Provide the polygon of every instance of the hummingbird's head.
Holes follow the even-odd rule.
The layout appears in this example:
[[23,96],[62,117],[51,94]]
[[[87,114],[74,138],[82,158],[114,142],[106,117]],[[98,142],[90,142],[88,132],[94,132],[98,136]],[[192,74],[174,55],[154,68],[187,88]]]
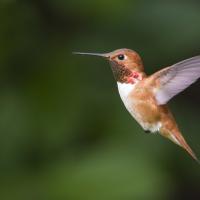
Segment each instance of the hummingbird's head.
[[140,78],[139,75],[143,73],[144,70],[142,61],[140,57],[135,51],[128,49],[119,49],[112,52],[106,53],[82,53],[78,52],[75,54],[88,55],[99,56],[104,58],[110,62],[113,73],[116,80],[117,81],[123,83],[134,83],[134,79]]
[[116,81],[124,83],[124,82],[128,82],[128,83],[132,81],[133,76],[135,76],[136,79],[139,75],[139,73],[143,72],[144,70],[142,61],[140,57],[135,51],[128,49],[120,49],[116,50],[107,54],[108,55],[108,59],[111,65],[111,68],[115,77]]

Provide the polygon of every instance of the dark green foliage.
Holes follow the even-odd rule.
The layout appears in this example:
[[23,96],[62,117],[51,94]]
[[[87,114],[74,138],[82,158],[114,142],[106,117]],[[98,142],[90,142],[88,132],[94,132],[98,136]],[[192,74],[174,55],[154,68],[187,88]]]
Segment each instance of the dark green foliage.
[[[62,1],[28,0],[1,0],[0,9],[0,136],[0,199],[5,200],[39,199],[94,200],[177,199],[200,199],[199,183],[200,179],[200,167],[183,150],[159,136],[144,133],[137,123],[132,119],[122,104],[117,92],[115,82],[108,64],[104,61],[95,57],[90,58],[71,55],[72,51],[108,52],[115,49],[124,47],[136,50],[142,56],[148,74],[184,59],[200,54],[200,5],[198,1],[146,1],[70,0]],[[200,153],[200,91],[200,84],[198,82],[175,98],[170,104],[185,137],[198,156]]]

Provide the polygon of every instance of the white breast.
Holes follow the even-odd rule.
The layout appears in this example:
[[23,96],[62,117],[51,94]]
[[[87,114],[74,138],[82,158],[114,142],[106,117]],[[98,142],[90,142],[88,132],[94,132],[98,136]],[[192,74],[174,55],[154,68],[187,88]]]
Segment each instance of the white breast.
[[121,98],[126,98],[133,89],[134,89],[135,85],[136,84],[130,84],[117,82],[118,88]]
[[133,103],[133,99],[129,97],[130,92],[132,92],[134,90],[135,86],[135,84],[130,84],[117,82],[118,88],[119,93],[122,100],[126,108],[137,121],[136,113],[134,112]]
[[151,123],[144,123],[140,115],[135,109],[134,104],[135,106],[134,99],[129,96],[131,92],[134,92],[135,85],[138,83],[132,84],[130,84],[117,82],[119,93],[122,100],[126,108],[135,119],[143,128],[144,130],[148,130],[152,132],[155,132],[159,131],[160,127],[161,127],[161,123],[159,122],[153,124]]

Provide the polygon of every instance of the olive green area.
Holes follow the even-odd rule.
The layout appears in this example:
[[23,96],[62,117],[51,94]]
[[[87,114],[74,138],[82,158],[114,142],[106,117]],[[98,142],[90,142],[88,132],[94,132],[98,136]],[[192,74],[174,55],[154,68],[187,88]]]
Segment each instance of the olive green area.
[[[187,58],[200,54],[200,1],[179,1],[91,0],[0,0],[0,200],[126,200],[173,200],[200,199],[200,165],[190,158],[186,152],[171,142],[158,135],[146,134],[128,113],[120,100],[112,73],[109,64],[101,58],[72,55],[72,51],[93,52],[104,53],[120,48],[128,48],[133,49],[139,53],[143,59],[146,71],[148,74]],[[186,139],[199,158],[200,156],[200,83],[199,81],[170,101],[171,108]]]

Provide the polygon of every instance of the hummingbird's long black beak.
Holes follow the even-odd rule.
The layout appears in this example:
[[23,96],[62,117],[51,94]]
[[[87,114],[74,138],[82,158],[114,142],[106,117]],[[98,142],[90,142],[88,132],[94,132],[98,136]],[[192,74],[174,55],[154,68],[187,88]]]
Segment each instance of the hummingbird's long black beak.
[[73,52],[73,54],[82,55],[96,56],[105,58],[109,58],[109,55],[106,53],[89,53],[77,52]]

